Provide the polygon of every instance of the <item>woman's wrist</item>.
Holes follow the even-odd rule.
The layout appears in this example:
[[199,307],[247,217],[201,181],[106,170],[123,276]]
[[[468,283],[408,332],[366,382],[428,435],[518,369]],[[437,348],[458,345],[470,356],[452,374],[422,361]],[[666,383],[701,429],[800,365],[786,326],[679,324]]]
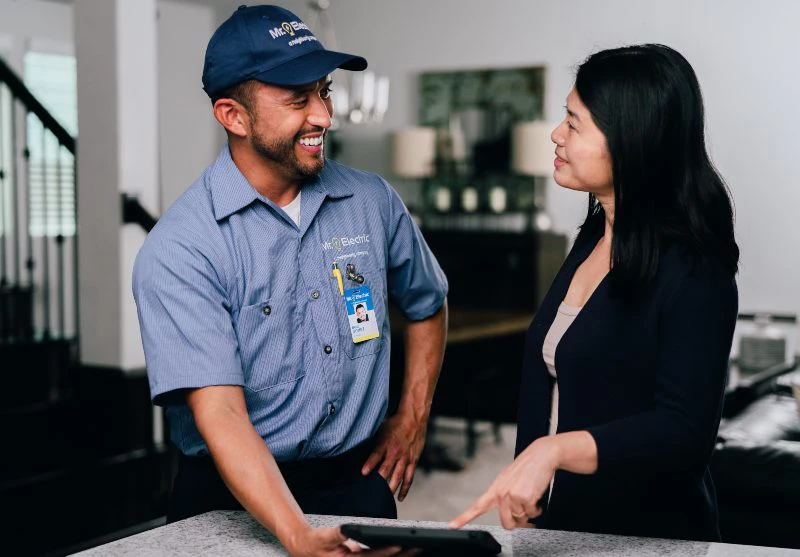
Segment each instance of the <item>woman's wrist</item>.
[[597,448],[594,438],[587,430],[560,433],[555,435],[544,437],[540,439],[546,447],[541,448],[546,452],[545,458],[550,458],[555,468],[579,474],[594,474],[597,469]]
[[543,458],[554,471],[562,467],[563,449],[561,439],[559,435],[550,435],[537,439],[530,447],[538,454],[540,458]]

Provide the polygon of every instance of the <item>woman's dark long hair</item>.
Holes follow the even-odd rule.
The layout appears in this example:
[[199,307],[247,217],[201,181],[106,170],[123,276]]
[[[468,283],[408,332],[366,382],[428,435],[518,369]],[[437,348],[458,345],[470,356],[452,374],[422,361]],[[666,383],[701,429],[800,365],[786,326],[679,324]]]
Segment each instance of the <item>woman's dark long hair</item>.
[[[627,295],[639,291],[654,279],[666,241],[679,240],[696,254],[716,259],[726,271],[736,274],[740,251],[735,241],[732,204],[727,187],[709,159],[705,145],[703,104],[699,83],[691,66],[681,54],[664,45],[646,44],[601,51],[590,56],[578,69],[575,84],[576,92],[590,112],[595,123],[605,135],[611,158],[615,197],[612,250],[611,288],[613,293]],[[589,233],[604,225],[605,212],[591,193],[587,215],[580,234]]]

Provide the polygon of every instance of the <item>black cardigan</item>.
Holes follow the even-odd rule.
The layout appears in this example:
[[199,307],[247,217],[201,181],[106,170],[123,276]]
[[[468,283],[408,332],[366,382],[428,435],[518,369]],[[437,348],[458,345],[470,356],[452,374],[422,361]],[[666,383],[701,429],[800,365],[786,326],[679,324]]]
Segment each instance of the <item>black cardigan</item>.
[[[716,498],[708,466],[718,430],[729,356],[738,307],[736,280],[709,258],[693,257],[687,250],[673,244],[663,252],[657,276],[647,294],[631,305],[609,295],[609,277],[604,278],[558,344],[555,360],[559,389],[558,432],[587,430],[597,442],[598,468],[594,475],[581,475],[558,470],[549,504],[537,524],[552,529],[713,541],[719,539]],[[543,342],[578,265],[587,258],[603,231],[580,235],[543,301],[527,333],[522,378],[516,454],[548,432],[552,385],[542,355]]]

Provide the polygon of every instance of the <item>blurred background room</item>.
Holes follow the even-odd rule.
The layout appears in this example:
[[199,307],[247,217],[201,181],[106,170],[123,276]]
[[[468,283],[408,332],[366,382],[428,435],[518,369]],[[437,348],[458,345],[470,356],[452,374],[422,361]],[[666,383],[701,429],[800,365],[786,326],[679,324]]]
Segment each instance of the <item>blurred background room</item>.
[[[327,155],[349,165],[383,175],[399,191],[449,278],[450,330],[427,446],[409,499],[398,505],[400,518],[445,521],[463,511],[513,457],[519,379],[524,333],[586,214],[586,196],[563,190],[552,180],[554,150],[548,134],[563,115],[576,64],[598,49],[644,42],[666,43],[684,54],[696,70],[704,94],[710,155],[728,184],[735,203],[737,240],[742,252],[739,276],[740,314],[731,355],[730,378],[712,471],[718,492],[723,542],[800,548],[800,385],[792,398],[800,306],[800,233],[795,223],[800,200],[797,129],[800,124],[799,3],[793,0],[554,1],[506,0],[276,0],[302,18],[328,48],[360,54],[370,61],[366,73],[334,75],[335,122],[326,142]],[[159,216],[202,172],[225,142],[200,82],[205,47],[213,31],[242,2],[230,0],[0,0],[0,425],[0,530],[9,555],[62,555],[163,524],[176,456],[166,437],[162,411],[151,404],[130,280],[135,253]],[[402,336],[394,335],[392,370],[402,369]],[[500,524],[496,515],[483,516],[483,524]]]

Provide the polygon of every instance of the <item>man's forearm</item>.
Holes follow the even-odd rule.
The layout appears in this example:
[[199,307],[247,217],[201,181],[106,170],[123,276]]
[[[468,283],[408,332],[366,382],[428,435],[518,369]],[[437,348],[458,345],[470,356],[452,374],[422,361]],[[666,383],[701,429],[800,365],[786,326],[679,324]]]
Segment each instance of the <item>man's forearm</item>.
[[413,418],[418,424],[427,424],[433,395],[441,368],[444,353],[447,331],[447,321],[448,317],[447,302],[445,301],[441,309],[431,317],[420,321],[408,322],[404,335],[406,362],[402,393],[397,413]]
[[[285,546],[290,547],[295,536],[310,528],[284,480],[275,460],[266,445],[249,420],[243,400],[237,400],[243,395],[229,392],[239,387],[212,387],[198,390],[188,396],[196,398],[190,402],[198,428],[209,449],[220,475],[228,488],[245,509],[264,526],[275,534]],[[221,397],[215,399],[211,389],[217,390]]]

